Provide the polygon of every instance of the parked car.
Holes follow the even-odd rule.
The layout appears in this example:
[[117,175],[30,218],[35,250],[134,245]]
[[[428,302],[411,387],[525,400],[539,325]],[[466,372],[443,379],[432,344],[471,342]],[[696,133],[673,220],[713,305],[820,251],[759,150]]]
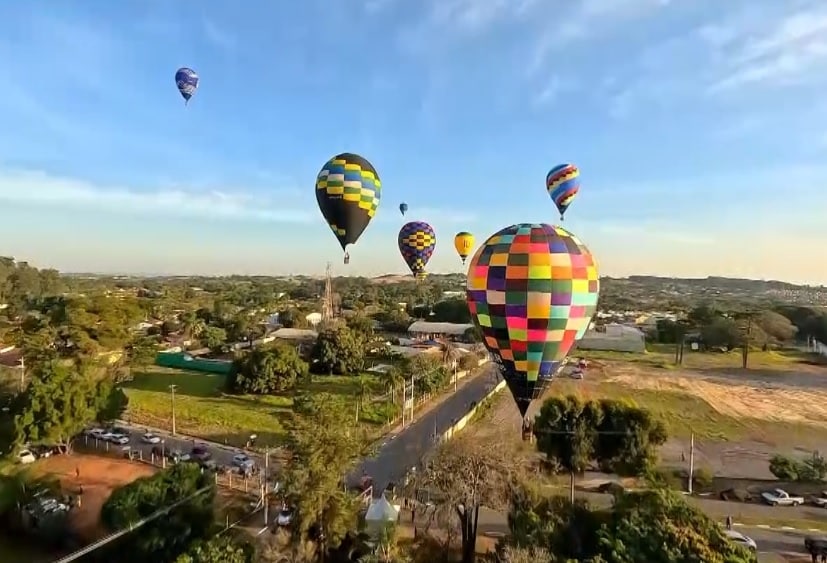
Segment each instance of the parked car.
[[103,428],[93,427],[94,428],[89,428],[84,431],[84,434],[88,436],[94,438],[99,439],[107,432]]
[[250,468],[254,465],[254,461],[250,457],[242,453],[240,453],[233,456],[232,461],[232,465],[239,468]]
[[118,445],[124,445],[128,444],[130,440],[128,436],[124,434],[114,433],[110,435],[109,440],[111,442]]
[[35,462],[37,458],[30,450],[26,449],[21,449],[17,454],[17,462],[23,464],[27,464]]
[[745,502],[752,502],[753,496],[748,490],[744,489],[729,488],[719,492],[719,498],[724,501]]
[[157,444],[161,442],[161,438],[153,433],[147,432],[141,436],[141,442],[148,444]]
[[753,552],[757,552],[757,546],[755,541],[751,538],[737,531],[733,530],[725,530],[724,532],[727,537],[733,542],[743,546]]
[[814,495],[811,499],[813,503],[817,506],[827,508],[827,491],[822,491],[818,497]]
[[278,514],[276,518],[276,524],[281,527],[291,526],[293,515],[293,511],[289,507],[283,506],[281,510]]
[[165,455],[171,462],[175,463],[179,463],[183,462],[190,461],[191,457],[190,454],[184,453],[177,450],[173,450],[171,451],[167,451]]
[[762,499],[768,504],[772,506],[798,506],[805,503],[805,499],[802,497],[795,497],[790,495],[785,491],[781,489],[773,489],[775,490],[762,493]]
[[197,445],[191,450],[190,455],[191,458],[201,461],[206,461],[211,459],[212,455],[209,451],[205,445]]

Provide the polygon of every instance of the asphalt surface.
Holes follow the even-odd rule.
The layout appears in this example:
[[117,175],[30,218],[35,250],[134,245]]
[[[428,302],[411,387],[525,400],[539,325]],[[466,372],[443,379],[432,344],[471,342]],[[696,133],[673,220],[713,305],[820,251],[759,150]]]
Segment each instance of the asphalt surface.
[[488,364],[482,372],[469,380],[441,402],[419,416],[415,416],[413,423],[393,434],[387,435],[379,445],[375,457],[364,459],[350,476],[350,484],[358,485],[363,475],[367,474],[373,479],[374,495],[379,498],[389,483],[400,483],[411,468],[420,465],[424,457],[434,446],[442,435],[459,419],[466,415],[471,408],[472,403],[479,403],[498,383],[493,366]]
[[[263,465],[262,457],[253,453],[234,448],[179,435],[175,437],[170,433],[157,428],[148,430],[162,439],[162,443],[154,444],[146,444],[141,441],[142,436],[147,432],[147,428],[132,426],[122,421],[114,425],[121,430],[125,430],[130,439],[130,443],[124,446],[108,443],[109,452],[128,448],[141,451],[143,459],[150,459],[153,448],[157,448],[167,452],[176,451],[189,454],[195,445],[202,445],[212,454],[212,458],[216,464],[230,466],[233,456],[239,453],[244,453],[254,460],[257,466]],[[81,437],[76,440],[89,447],[100,449],[105,449],[108,445],[104,442],[90,437]]]

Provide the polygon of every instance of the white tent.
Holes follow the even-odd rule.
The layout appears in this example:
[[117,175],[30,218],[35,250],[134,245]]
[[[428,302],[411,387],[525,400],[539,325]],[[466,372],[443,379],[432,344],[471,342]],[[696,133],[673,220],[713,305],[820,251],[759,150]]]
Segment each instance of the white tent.
[[399,517],[399,507],[393,505],[383,496],[382,498],[373,500],[366,513],[365,517],[366,531],[371,534],[379,532],[383,527],[397,522]]

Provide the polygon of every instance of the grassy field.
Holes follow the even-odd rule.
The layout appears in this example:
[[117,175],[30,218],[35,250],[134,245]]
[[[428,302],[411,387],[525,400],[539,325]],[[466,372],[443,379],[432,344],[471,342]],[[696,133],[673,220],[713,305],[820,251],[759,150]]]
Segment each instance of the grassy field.
[[[665,369],[695,369],[699,370],[727,368],[739,369],[742,365],[741,350],[723,353],[719,352],[693,352],[687,347],[684,351],[683,366],[676,366],[674,362],[675,354],[675,345],[647,344],[647,352],[642,354],[621,352],[580,350],[574,353],[578,357],[583,357],[591,360],[629,362],[641,365]],[[749,369],[789,371],[814,363],[812,355],[793,350],[768,351],[752,350],[749,355]]]
[[792,441],[796,443],[803,443],[813,439],[823,440],[826,430],[814,426],[777,421],[770,423],[766,420],[729,416],[718,411],[704,399],[688,393],[678,391],[637,389],[620,384],[596,380],[574,381],[560,378],[552,385],[548,396],[576,395],[589,399],[616,399],[630,401],[650,411],[666,425],[670,436],[685,437],[694,432],[698,438],[717,440],[741,440]]
[[[239,446],[244,445],[249,434],[256,434],[260,445],[280,445],[284,438],[284,422],[292,407],[292,398],[288,396],[227,395],[223,393],[224,377],[157,367],[152,367],[135,375],[133,381],[124,386],[129,399],[129,406],[126,415],[130,422],[162,428],[171,428],[171,395],[169,387],[172,383],[177,386],[175,394],[176,429],[182,433]],[[359,383],[356,377],[314,376],[310,389],[316,392],[327,392],[352,399],[355,417]],[[360,413],[360,420],[374,436],[388,420],[390,406],[385,403],[366,404]],[[375,375],[365,375],[370,394],[381,393],[381,383]]]

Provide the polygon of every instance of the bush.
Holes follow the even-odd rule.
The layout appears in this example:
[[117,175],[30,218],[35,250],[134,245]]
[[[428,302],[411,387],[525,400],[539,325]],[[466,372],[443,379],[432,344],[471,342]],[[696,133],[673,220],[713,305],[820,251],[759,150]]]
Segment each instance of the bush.
[[797,460],[791,457],[777,454],[771,458],[769,466],[770,472],[778,479],[784,481],[793,481],[815,483],[819,483],[824,481],[827,474],[827,462],[817,450],[810,458],[803,460]]
[[462,356],[459,361],[459,368],[464,371],[469,371],[474,369],[478,366],[479,358],[475,354],[471,353],[467,353]]
[[710,488],[714,481],[714,473],[709,468],[703,467],[695,469],[693,476],[693,490],[705,490]]
[[647,473],[646,478],[650,485],[656,488],[664,488],[679,491],[683,489],[683,483],[686,477],[681,475],[682,471],[680,470],[670,470],[658,468],[651,470]]

